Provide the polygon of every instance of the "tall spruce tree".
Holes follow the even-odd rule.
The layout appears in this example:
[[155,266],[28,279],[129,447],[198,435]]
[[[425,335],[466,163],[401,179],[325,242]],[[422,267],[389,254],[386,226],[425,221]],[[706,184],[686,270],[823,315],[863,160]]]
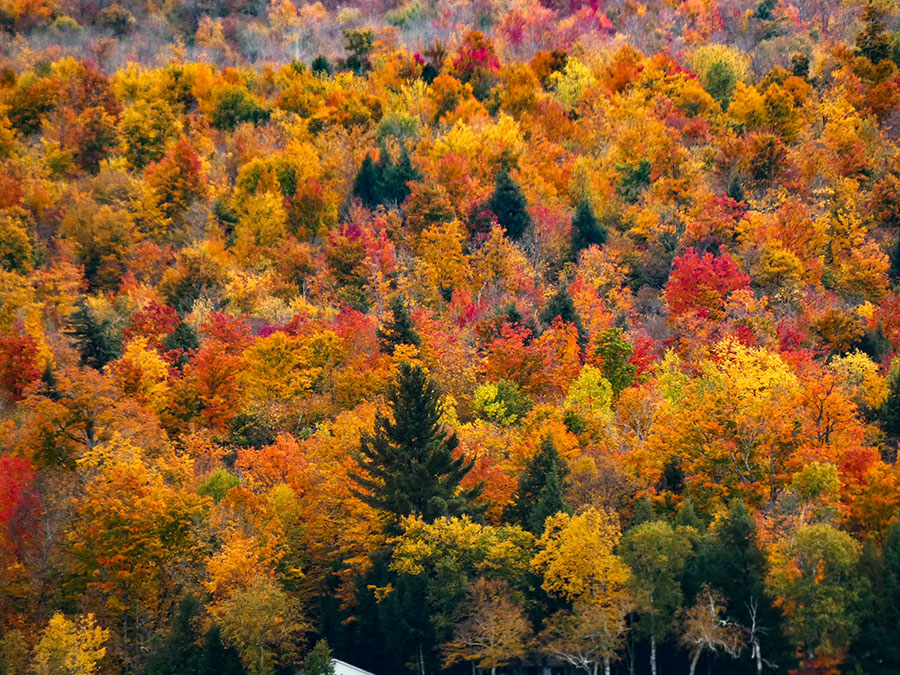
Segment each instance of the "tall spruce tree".
[[414,327],[406,306],[401,296],[395,295],[391,300],[389,305],[390,317],[384,324],[377,329],[377,333],[383,353],[391,354],[398,345],[406,344],[416,346],[420,346],[421,340]]
[[353,196],[359,199],[367,208],[373,208],[382,202],[381,187],[382,189],[381,171],[372,158],[371,154],[367,153],[362,163],[355,179],[352,191]]
[[121,356],[121,344],[113,335],[111,324],[108,320],[98,321],[86,303],[82,300],[77,310],[72,316],[68,332],[74,339],[77,348],[81,356],[81,363],[99,370],[109,362]]
[[863,17],[864,28],[856,37],[856,49],[857,53],[869,59],[872,63],[876,64],[883,60],[889,59],[891,55],[891,49],[890,40],[886,30],[886,7],[878,0],[869,0],[865,7]]
[[880,410],[879,416],[882,430],[891,437],[900,437],[900,361],[893,363],[892,364],[888,378],[888,395]]
[[531,224],[531,218],[527,210],[527,200],[519,187],[511,177],[508,170],[504,168],[497,175],[494,193],[488,202],[487,207],[496,217],[499,224],[504,227],[508,236],[513,240],[519,240]]
[[578,253],[592,245],[597,245],[601,246],[606,243],[608,236],[606,229],[595,216],[592,206],[587,198],[583,198],[579,201],[572,219],[572,252],[573,258],[577,258]]
[[587,335],[582,322],[575,308],[573,300],[567,288],[563,285],[556,294],[552,296],[540,313],[541,322],[546,326],[550,326],[554,320],[559,319],[564,322],[574,324],[578,332],[578,338],[579,344],[583,349],[587,342]]
[[518,488],[514,502],[508,506],[504,515],[508,520],[519,525],[538,536],[543,533],[545,521],[550,516],[560,512],[572,513],[572,507],[565,502],[565,479],[569,471],[565,461],[561,458],[550,435],[543,437],[538,452],[530,459],[519,479]]
[[444,516],[456,516],[464,514],[479,515],[484,510],[471,502],[482,492],[483,485],[464,490],[459,485],[474,463],[462,457],[453,458],[458,442],[455,432],[445,430],[440,423],[441,412],[440,393],[421,367],[400,363],[398,378],[389,388],[387,400],[391,416],[380,414],[376,417],[374,434],[362,436],[357,458],[360,470],[352,476],[361,489],[354,492],[366,504],[387,514],[387,531],[396,532],[401,518],[409,515],[421,516],[427,523]]
[[382,195],[383,203],[395,203],[399,204],[405,201],[410,192],[408,182],[421,179],[421,174],[413,167],[407,146],[402,146],[397,162],[392,162],[387,151],[382,149],[382,155],[385,159],[382,167]]

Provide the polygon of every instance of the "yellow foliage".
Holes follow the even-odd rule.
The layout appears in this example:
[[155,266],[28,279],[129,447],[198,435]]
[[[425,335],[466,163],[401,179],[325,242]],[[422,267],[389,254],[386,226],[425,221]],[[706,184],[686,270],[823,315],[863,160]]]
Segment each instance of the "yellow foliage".
[[106,654],[105,644],[109,636],[109,631],[96,625],[93,614],[82,616],[76,624],[60,613],[56,613],[50,620],[36,648],[33,668],[35,675],[92,675],[98,672],[100,662]]

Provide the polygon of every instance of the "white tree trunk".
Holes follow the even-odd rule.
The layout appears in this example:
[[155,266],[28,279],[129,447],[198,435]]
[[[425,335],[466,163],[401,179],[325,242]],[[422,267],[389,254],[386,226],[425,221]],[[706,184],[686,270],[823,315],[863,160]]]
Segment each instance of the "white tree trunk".
[[656,643],[655,636],[651,635],[650,642],[651,650],[650,655],[651,667],[651,671],[652,675],[657,675]]
[[703,650],[698,648],[695,652],[690,665],[689,675],[694,675],[696,666],[699,660],[700,655]]

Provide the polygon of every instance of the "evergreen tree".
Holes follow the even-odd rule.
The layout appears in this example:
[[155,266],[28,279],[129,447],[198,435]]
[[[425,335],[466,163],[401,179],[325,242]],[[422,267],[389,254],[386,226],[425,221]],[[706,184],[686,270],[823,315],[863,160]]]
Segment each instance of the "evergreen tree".
[[113,336],[109,320],[98,321],[86,303],[82,301],[71,319],[71,325],[68,332],[73,337],[81,357],[81,363],[99,370],[109,362],[121,356],[121,346],[118,340]]
[[577,258],[578,253],[592,245],[597,245],[601,246],[607,242],[608,234],[606,230],[596,217],[589,201],[584,197],[578,204],[572,220],[572,250],[573,258]]
[[900,643],[895,639],[900,629],[900,522],[894,520],[889,527],[881,550],[870,540],[865,544],[860,562],[861,575],[867,582],[866,594],[863,598],[860,634],[851,649],[848,667],[844,672],[861,672],[867,675],[886,675],[896,673],[900,667]]
[[578,332],[578,337],[579,345],[583,348],[587,342],[587,335],[581,320],[576,311],[573,300],[567,288],[564,285],[547,303],[540,314],[540,320],[546,326],[550,326],[554,320],[558,319],[566,323],[574,324]]
[[354,493],[368,505],[385,513],[388,517],[387,529],[396,533],[400,518],[411,515],[421,516],[428,523],[440,517],[468,514],[479,515],[484,510],[471,503],[482,491],[483,485],[464,490],[459,485],[474,463],[453,455],[459,443],[455,432],[447,432],[440,424],[441,408],[439,392],[421,367],[402,362],[396,382],[389,387],[387,398],[391,416],[380,414],[376,417],[374,435],[364,434],[356,459],[362,472],[353,474],[353,478],[362,489]]
[[362,163],[359,171],[354,181],[352,192],[353,196],[357,198],[368,208],[373,208],[382,203],[381,184],[381,171],[372,158],[371,154],[367,154]]
[[886,31],[885,12],[884,6],[876,0],[869,0],[866,5],[863,16],[864,28],[856,37],[856,49],[857,53],[869,59],[872,63],[876,64],[891,57],[891,47],[889,38]]
[[53,370],[51,363],[48,361],[46,364],[41,376],[41,384],[38,391],[41,395],[46,397],[51,400],[56,401],[60,400],[61,396],[58,387],[58,381]]
[[421,179],[421,174],[413,167],[408,149],[403,145],[397,163],[391,162],[390,157],[387,151],[381,152],[385,160],[382,170],[382,182],[383,186],[381,191],[383,202],[400,204],[406,200],[410,192],[408,182]]
[[504,227],[508,236],[513,240],[519,240],[532,222],[527,210],[527,200],[519,187],[511,177],[508,170],[504,168],[497,175],[494,193],[487,203],[487,207],[495,216],[499,224]]
[[[765,579],[768,572],[768,561],[758,542],[756,524],[742,501],[734,500],[730,505],[726,517],[719,523],[712,536],[704,540],[697,557],[687,574],[686,587],[689,597],[696,593],[704,582],[724,593],[727,600],[729,617],[748,628],[756,622],[760,658],[777,665],[779,671],[787,672],[792,657],[790,647],[784,642],[781,632],[781,617],[779,611],[774,607],[765,591]],[[753,672],[756,666],[755,661],[749,660],[735,667],[735,672]]]
[[393,354],[394,349],[399,345],[406,344],[418,347],[422,342],[415,329],[405,304],[400,295],[396,295],[391,299],[389,308],[391,316],[377,331],[382,351],[387,354]]
[[202,606],[199,600],[190,594],[181,599],[176,612],[167,631],[152,646],[145,670],[145,675],[196,675],[200,669],[201,651],[196,647],[197,638],[192,622],[202,613]]
[[197,669],[197,675],[244,675],[245,671],[240,656],[235,648],[224,644],[221,638],[219,626],[215,625],[206,633]]
[[326,639],[321,639],[315,645],[305,659],[303,670],[303,675],[334,675],[334,667],[332,661],[331,651]]
[[885,401],[882,405],[879,416],[882,430],[891,437],[900,437],[900,362],[892,364],[888,379],[888,395]]
[[183,321],[181,321],[173,332],[162,341],[162,346],[168,351],[174,351],[177,355],[175,362],[179,367],[183,367],[190,359],[192,353],[200,347],[199,337],[196,332],[190,325]]
[[519,525],[538,536],[543,532],[546,518],[561,511],[572,514],[572,508],[564,500],[564,483],[569,470],[565,462],[560,456],[554,443],[549,435],[543,438],[538,452],[531,458],[520,477],[515,500],[508,506],[504,515],[508,520]]

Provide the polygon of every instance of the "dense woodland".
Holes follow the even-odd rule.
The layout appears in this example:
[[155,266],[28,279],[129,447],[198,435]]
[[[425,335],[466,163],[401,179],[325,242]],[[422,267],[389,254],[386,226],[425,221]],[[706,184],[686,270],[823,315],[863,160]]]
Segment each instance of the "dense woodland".
[[467,0],[306,4],[257,0],[0,0],[0,672],[4,675],[321,675],[332,655],[381,675],[526,671],[547,665],[597,675],[700,673],[896,674],[900,668],[900,251],[900,13],[892,2],[785,0]]

